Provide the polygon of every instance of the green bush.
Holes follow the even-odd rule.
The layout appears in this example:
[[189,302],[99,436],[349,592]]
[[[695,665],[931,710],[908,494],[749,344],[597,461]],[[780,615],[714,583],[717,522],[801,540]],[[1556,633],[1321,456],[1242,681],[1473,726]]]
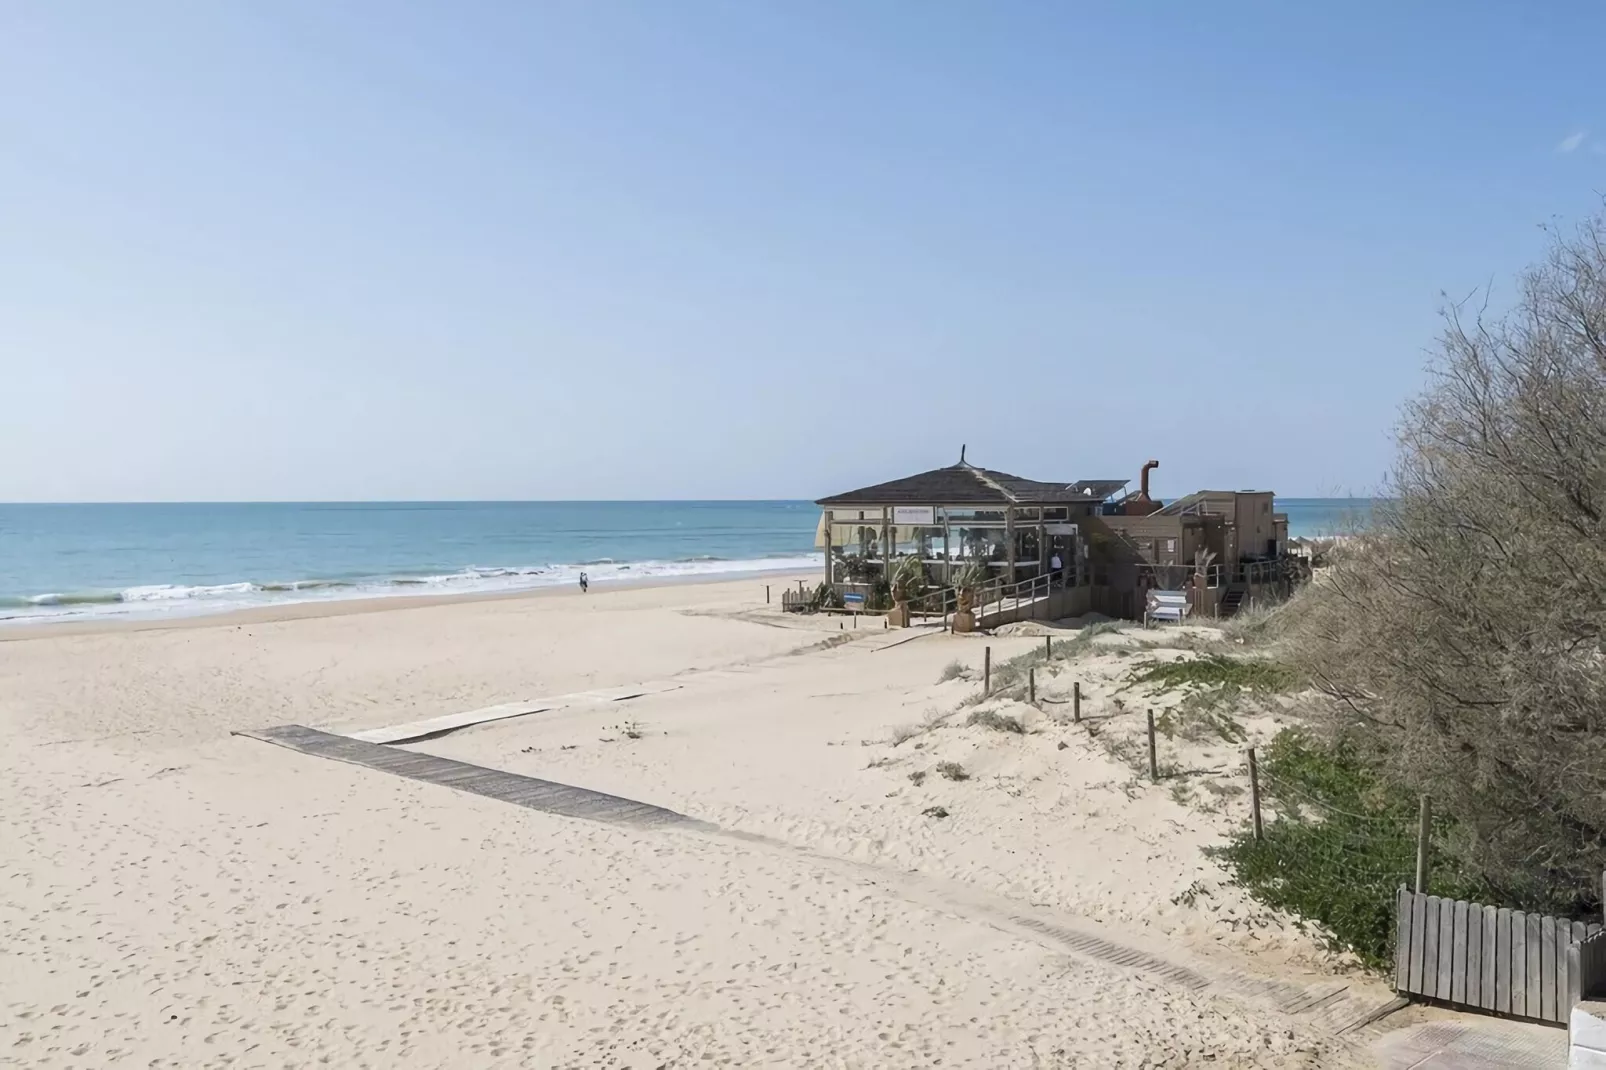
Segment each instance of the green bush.
[[1163,689],[1231,686],[1247,691],[1270,693],[1292,690],[1297,682],[1292,673],[1275,662],[1258,658],[1244,659],[1213,654],[1202,657],[1168,662],[1146,662],[1133,668],[1132,683],[1154,683]]
[[[1398,887],[1414,880],[1418,801],[1381,783],[1352,750],[1340,744],[1323,744],[1295,728],[1281,732],[1260,756],[1261,792],[1268,804],[1263,840],[1256,842],[1249,827],[1236,834],[1227,846],[1210,851],[1259,901],[1321,925],[1323,940],[1332,948],[1353,951],[1368,967],[1391,968]],[[1488,885],[1440,865],[1431,872],[1429,892],[1454,898],[1487,901]],[[1451,833],[1451,822],[1441,820],[1434,827],[1434,840]]]

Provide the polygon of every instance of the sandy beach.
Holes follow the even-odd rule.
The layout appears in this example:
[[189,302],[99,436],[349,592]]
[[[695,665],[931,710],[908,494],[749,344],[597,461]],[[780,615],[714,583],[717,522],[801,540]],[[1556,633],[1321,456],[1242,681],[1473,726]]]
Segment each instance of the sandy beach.
[[[1100,636],[1073,667],[1044,671],[1038,708],[1005,697],[967,706],[986,645],[997,662],[1042,646],[1040,635],[961,637],[781,615],[753,579],[555,595],[199,619],[172,626],[35,629],[0,643],[0,763],[4,763],[0,898],[6,965],[0,975],[0,1061],[29,1066],[515,1067],[1366,1066],[1343,1020],[1390,996],[1236,891],[1200,851],[1243,818],[1230,785],[1242,762],[1229,746],[1165,740],[1167,763],[1205,770],[1188,791],[1138,775],[1123,756],[1142,719],[1125,715],[1120,634]],[[649,802],[700,820],[692,829],[637,828],[562,817],[232,736],[232,731],[295,723],[343,734],[541,697],[555,708],[409,745],[408,749]],[[666,689],[618,704],[574,695],[651,681]],[[978,707],[1021,718],[1021,734],[965,724]],[[1070,724],[1063,704],[1073,676],[1084,685],[1085,723]]]

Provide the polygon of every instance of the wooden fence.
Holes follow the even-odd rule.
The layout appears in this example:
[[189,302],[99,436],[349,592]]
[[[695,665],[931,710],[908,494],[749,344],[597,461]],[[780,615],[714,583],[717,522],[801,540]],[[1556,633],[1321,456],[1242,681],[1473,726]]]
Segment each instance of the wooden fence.
[[1598,925],[1415,893],[1401,886],[1398,900],[1395,991],[1501,1015],[1566,1024],[1573,1004],[1580,999],[1606,995],[1606,935]]

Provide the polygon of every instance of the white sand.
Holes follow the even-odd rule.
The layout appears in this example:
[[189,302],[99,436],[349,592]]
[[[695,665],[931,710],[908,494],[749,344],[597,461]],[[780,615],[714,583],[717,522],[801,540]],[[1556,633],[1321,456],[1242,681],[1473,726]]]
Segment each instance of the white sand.
[[[892,747],[893,728],[951,708],[975,685],[934,682],[946,662],[1028,649],[1042,640],[930,636],[877,652],[893,635],[765,610],[757,581],[305,615],[0,640],[0,1061],[31,1066],[1192,1066],[1346,1066],[1355,1054],[1307,1015],[1288,1015],[1233,970],[1249,967],[1302,984],[1334,983],[1311,943],[1242,899],[1197,852],[1233,820],[1177,804],[1168,787],[1144,784],[1078,730],[1025,710],[1035,731],[1022,737],[962,726],[963,715]],[[371,728],[520,699],[676,676],[684,687],[615,707],[582,706],[465,730],[412,748],[663,804],[759,840],[613,827],[556,817],[227,735],[230,729],[289,723]],[[1190,992],[1146,969],[1080,953],[1018,920],[1042,919],[1202,971],[1213,983]],[[1113,697],[1117,658],[1089,661],[1089,714]],[[954,783],[929,772],[940,759],[963,762],[972,779]]]

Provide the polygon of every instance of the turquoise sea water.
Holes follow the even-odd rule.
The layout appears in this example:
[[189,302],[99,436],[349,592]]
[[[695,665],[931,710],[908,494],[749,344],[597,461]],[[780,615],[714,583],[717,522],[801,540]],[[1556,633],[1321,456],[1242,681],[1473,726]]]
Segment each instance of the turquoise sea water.
[[[211,504],[0,504],[0,622],[203,613],[288,602],[363,597],[511,590],[574,583],[582,569],[598,584],[658,577],[737,574],[818,567],[813,543],[819,512],[811,503],[793,501],[735,502],[237,503]],[[1357,500],[1289,499],[1277,503],[1290,517],[1291,535],[1332,531]]]

